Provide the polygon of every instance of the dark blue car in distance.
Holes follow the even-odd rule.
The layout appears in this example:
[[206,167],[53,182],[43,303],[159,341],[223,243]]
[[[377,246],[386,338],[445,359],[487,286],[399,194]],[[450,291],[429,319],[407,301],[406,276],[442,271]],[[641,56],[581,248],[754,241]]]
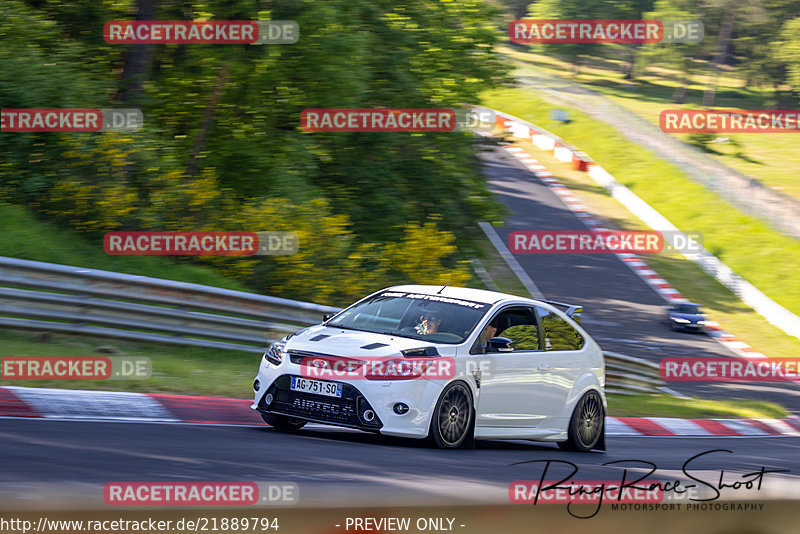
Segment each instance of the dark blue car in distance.
[[705,331],[708,319],[701,309],[699,304],[693,303],[681,303],[666,307],[667,313],[667,321],[670,327],[674,330],[678,330],[700,332]]

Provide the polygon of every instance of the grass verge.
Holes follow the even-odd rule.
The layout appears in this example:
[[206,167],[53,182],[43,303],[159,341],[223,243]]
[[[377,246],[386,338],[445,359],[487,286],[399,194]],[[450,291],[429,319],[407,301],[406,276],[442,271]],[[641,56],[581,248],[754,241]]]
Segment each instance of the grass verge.
[[533,297],[528,291],[488,238],[483,239],[483,246],[481,250],[483,263],[489,275],[498,287],[499,291],[504,293],[526,297]]
[[97,356],[108,349],[114,350],[112,354],[102,353],[111,356],[146,357],[151,360],[153,372],[149,379],[96,381],[92,380],[70,381],[14,381],[0,380],[0,385],[95,390],[180,394],[248,398],[252,393],[251,386],[259,365],[260,355],[253,353],[196,347],[178,347],[154,344],[139,344],[79,336],[56,334],[45,336],[34,334],[0,330],[0,360],[5,356],[43,356],[78,357]]
[[31,212],[21,207],[0,203],[0,219],[3,225],[3,236],[0,240],[0,255],[23,259],[106,270],[214,286],[223,288],[248,291],[243,285],[219,275],[211,269],[195,265],[181,264],[164,257],[152,256],[108,255],[104,250],[102,240],[95,242],[49,222],[40,220]]
[[610,394],[608,398],[608,412],[609,416],[626,417],[646,416],[651,417],[702,418],[782,418],[789,414],[780,406],[771,402],[742,400],[732,401],[723,401],[695,398],[684,399],[665,395],[618,395]]
[[[707,64],[700,63],[695,74],[689,76],[690,81],[684,102],[677,104],[671,98],[685,73],[663,66],[649,65],[633,80],[624,79],[622,60],[610,57],[586,57],[579,73],[568,76],[569,80],[603,94],[615,103],[624,107],[657,126],[660,112],[665,109],[701,109],[705,87],[713,81],[704,74],[712,71]],[[797,138],[795,132],[782,133],[724,133],[718,135],[730,138],[735,143],[716,143],[706,147],[710,156],[722,163],[800,200],[800,185],[794,172],[800,162],[796,152]],[[773,109],[780,106],[775,102],[772,88],[753,88],[737,77],[734,70],[726,70],[718,78],[716,109]],[[501,47],[500,51],[519,64],[541,70],[551,75],[564,76],[575,68],[571,63],[557,58],[523,50],[519,47]],[[672,134],[687,142],[691,134]]]

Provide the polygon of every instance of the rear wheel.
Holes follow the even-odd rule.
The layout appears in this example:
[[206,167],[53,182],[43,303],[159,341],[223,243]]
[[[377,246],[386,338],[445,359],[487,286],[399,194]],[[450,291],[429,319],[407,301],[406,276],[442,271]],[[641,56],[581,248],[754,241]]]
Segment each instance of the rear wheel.
[[454,449],[466,445],[471,442],[470,435],[473,430],[473,409],[472,398],[467,386],[459,382],[448,385],[441,395],[432,415],[429,437],[437,447],[445,449]]
[[260,413],[264,422],[278,430],[290,432],[296,431],[305,426],[307,422],[300,419],[296,419],[281,415]]
[[603,435],[605,415],[601,396],[595,391],[589,391],[578,401],[569,424],[567,441],[557,443],[561,449],[574,451],[587,452],[597,447]]

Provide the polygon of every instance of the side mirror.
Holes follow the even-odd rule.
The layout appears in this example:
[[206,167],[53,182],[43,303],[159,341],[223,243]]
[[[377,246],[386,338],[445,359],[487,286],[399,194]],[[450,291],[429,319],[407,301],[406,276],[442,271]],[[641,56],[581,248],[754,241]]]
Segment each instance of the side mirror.
[[333,313],[325,313],[323,316],[323,322],[326,322],[336,315]]
[[503,337],[494,337],[487,340],[486,353],[513,352],[513,342],[509,338]]

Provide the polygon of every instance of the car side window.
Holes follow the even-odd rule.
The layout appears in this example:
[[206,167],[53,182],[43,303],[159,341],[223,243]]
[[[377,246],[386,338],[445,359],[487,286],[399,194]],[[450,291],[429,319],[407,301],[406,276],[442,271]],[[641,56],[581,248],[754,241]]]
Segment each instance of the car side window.
[[492,337],[504,337],[512,340],[513,352],[524,351],[540,351],[539,331],[533,309],[525,307],[513,307],[504,309],[495,315],[484,329],[470,352],[472,354],[484,353],[487,341]]
[[583,336],[564,319],[557,314],[544,308],[537,307],[536,311],[542,326],[544,345],[545,351],[566,351],[579,350],[584,346],[585,342]]
[[534,324],[526,324],[513,326],[505,330],[500,336],[512,339],[514,351],[539,351],[539,335],[537,326]]

